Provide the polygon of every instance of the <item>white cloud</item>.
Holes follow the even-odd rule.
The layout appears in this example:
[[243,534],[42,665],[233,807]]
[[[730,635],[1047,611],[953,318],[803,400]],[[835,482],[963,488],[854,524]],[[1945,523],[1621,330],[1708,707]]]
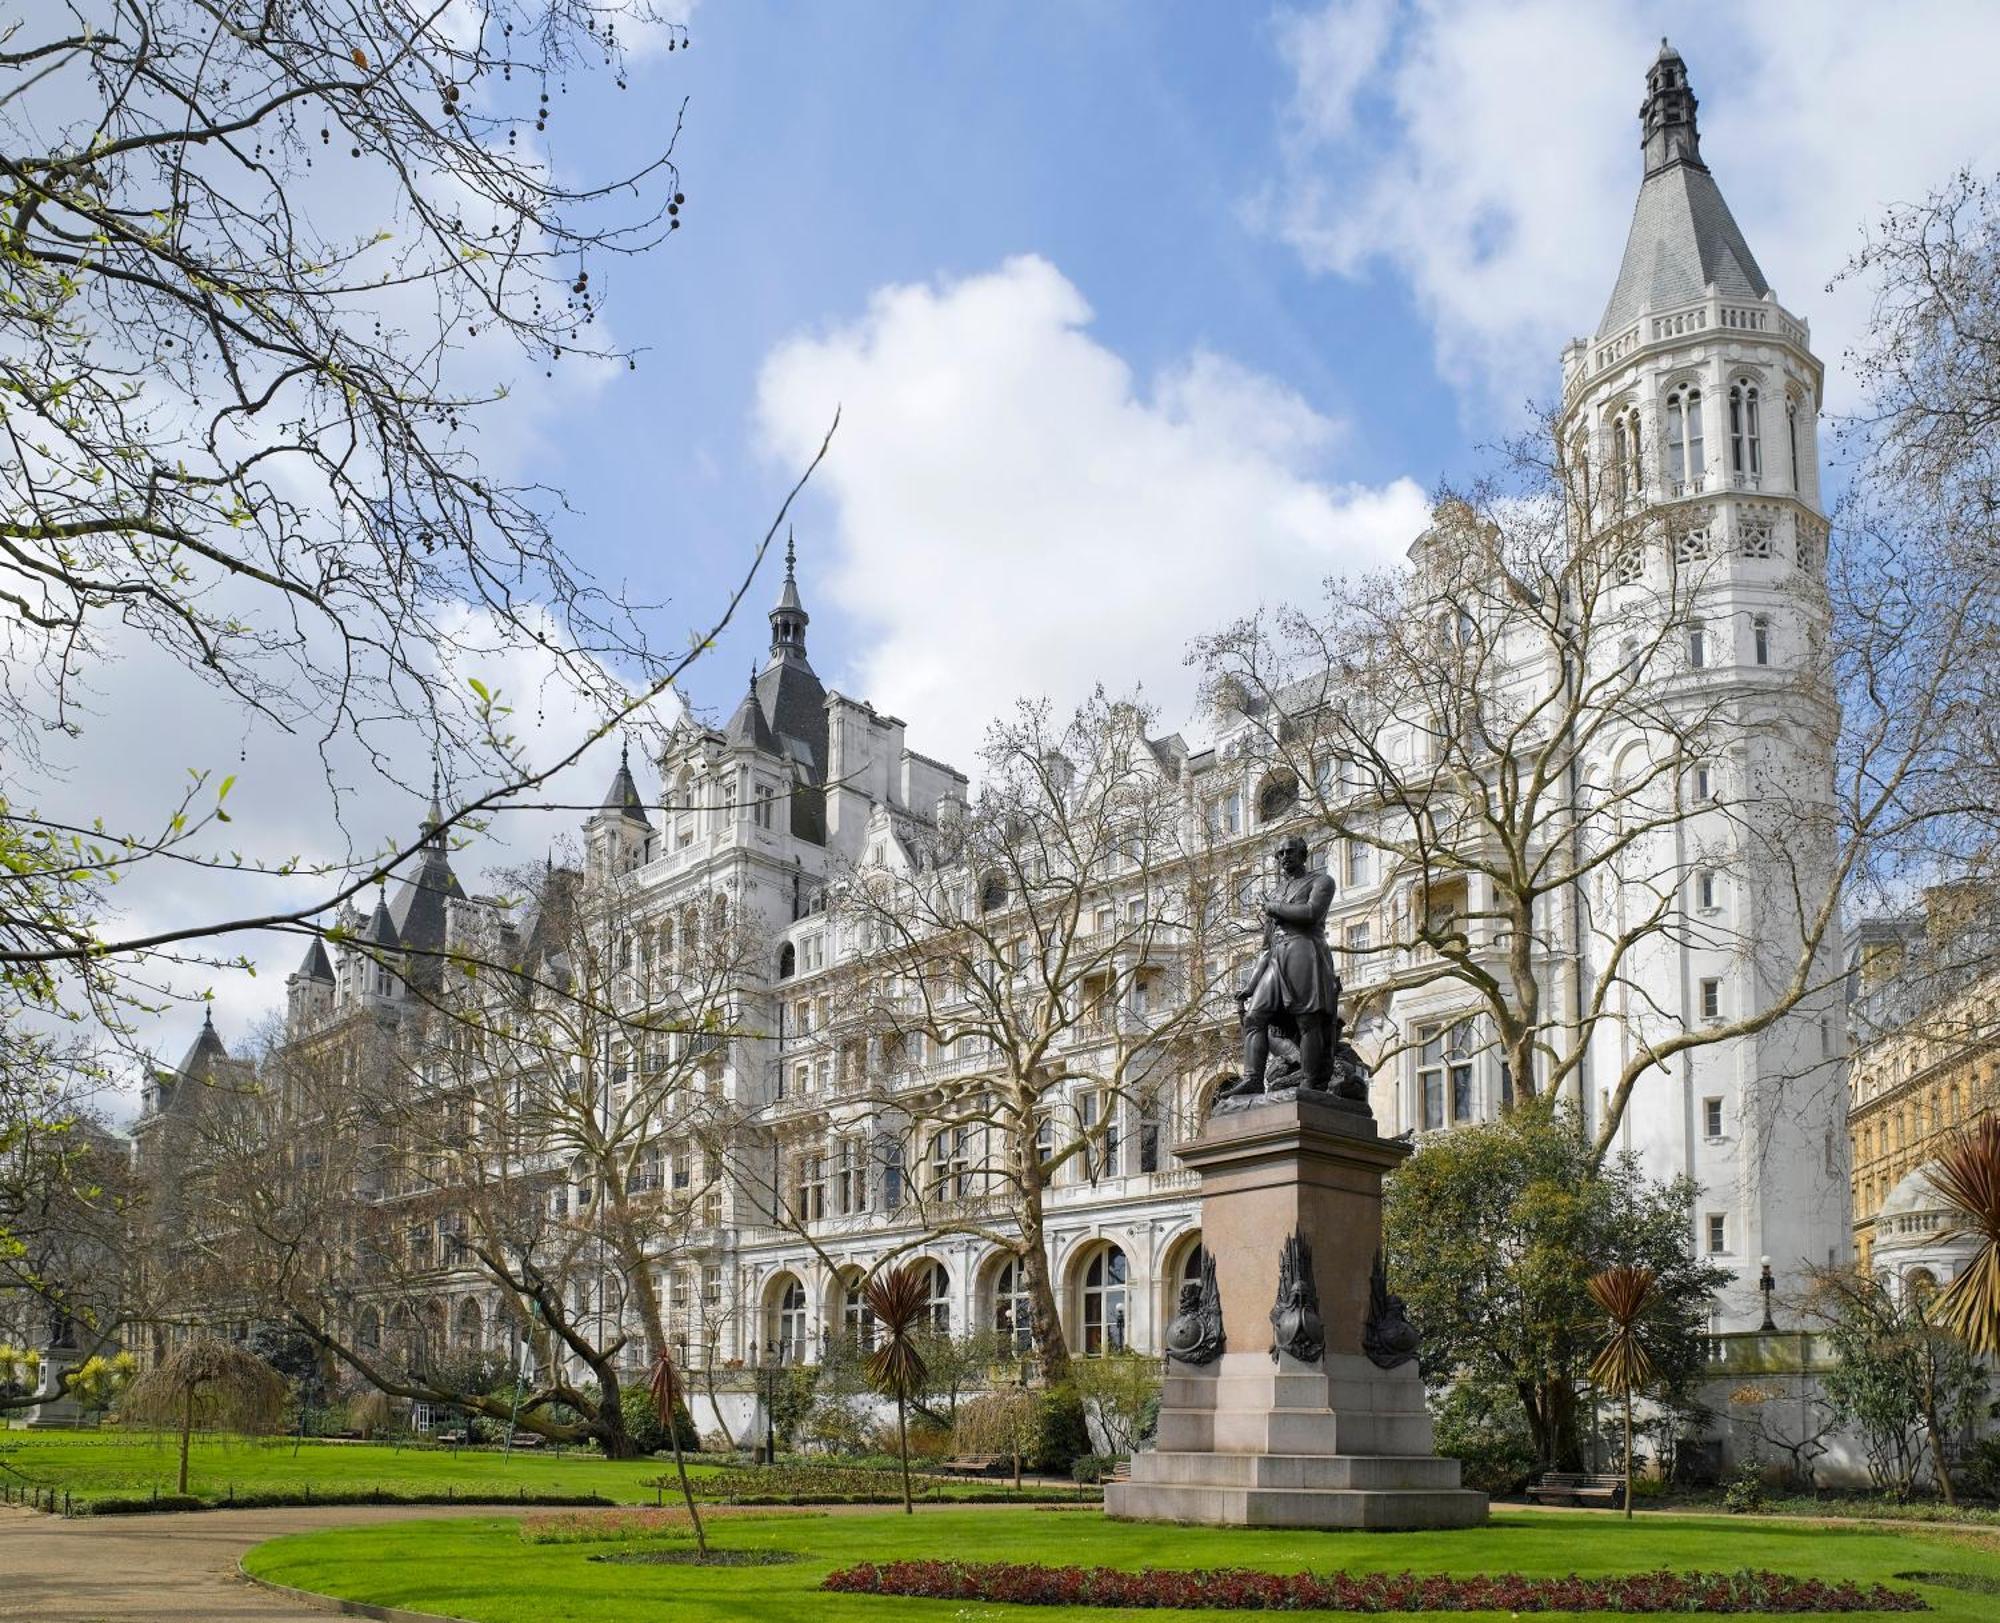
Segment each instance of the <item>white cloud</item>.
[[[1613,281],[1640,175],[1636,111],[1659,35],[1653,9],[1583,0],[1405,0],[1386,30],[1379,0],[1337,0],[1318,12],[1286,18],[1277,40],[1295,81],[1278,179],[1251,205],[1251,218],[1291,242],[1311,267],[1352,278],[1380,270],[1406,283],[1432,330],[1438,368],[1477,411],[1553,396],[1560,344],[1594,328]],[[2000,42],[2000,11],[1974,0],[1935,0],[1883,8],[1796,1],[1676,12],[1673,37],[1700,98],[1703,152],[1779,299],[1811,321],[1818,353],[1833,367],[1866,318],[1860,287],[1824,291],[1883,204],[1920,198],[1961,164],[2000,165],[2000,111],[1987,66]],[[1831,404],[1852,403],[1836,369]]]
[[1340,428],[1283,385],[1213,353],[1197,352],[1146,383],[1087,330],[1092,314],[1081,293],[1047,260],[1025,256],[961,281],[881,289],[857,321],[782,345],[765,364],[757,409],[768,450],[783,464],[811,454],[837,402],[842,425],[816,483],[834,507],[838,556],[831,573],[810,563],[812,608],[828,597],[865,629],[850,679],[864,695],[910,720],[912,745],[970,768],[986,723],[1024,693],[1072,701],[1098,681],[1120,690],[1141,682],[1171,727],[1187,720],[1195,682],[1183,659],[1188,639],[1264,602],[1312,596],[1324,575],[1377,566],[1397,558],[1424,521],[1424,493],[1407,479],[1377,489],[1336,482],[1325,465]]

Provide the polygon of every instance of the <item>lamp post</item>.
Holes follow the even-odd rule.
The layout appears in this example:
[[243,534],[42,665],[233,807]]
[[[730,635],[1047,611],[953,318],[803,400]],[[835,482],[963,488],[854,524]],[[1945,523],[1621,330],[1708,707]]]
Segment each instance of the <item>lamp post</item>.
[[1775,1283],[1770,1264],[1770,1259],[1767,1255],[1760,1258],[1761,1271],[1758,1287],[1763,1297],[1763,1318],[1761,1328],[1765,1333],[1775,1331],[1772,1306]]
[[763,1463],[769,1466],[775,1464],[775,1435],[774,1412],[776,1389],[784,1367],[786,1355],[786,1343],[766,1341],[764,1349],[765,1356],[759,1368],[759,1385],[766,1426]]

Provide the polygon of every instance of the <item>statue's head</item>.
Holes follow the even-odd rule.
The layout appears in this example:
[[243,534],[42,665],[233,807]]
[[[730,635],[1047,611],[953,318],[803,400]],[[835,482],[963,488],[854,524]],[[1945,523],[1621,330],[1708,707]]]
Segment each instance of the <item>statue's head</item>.
[[1285,836],[1276,849],[1276,857],[1279,869],[1287,875],[1294,875],[1304,871],[1307,859],[1307,848],[1305,840],[1297,834]]

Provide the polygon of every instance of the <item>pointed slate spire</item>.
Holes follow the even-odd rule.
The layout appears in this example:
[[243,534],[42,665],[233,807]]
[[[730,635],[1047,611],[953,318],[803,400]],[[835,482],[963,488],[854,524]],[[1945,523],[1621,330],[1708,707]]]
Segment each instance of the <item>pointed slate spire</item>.
[[770,652],[773,659],[806,659],[805,629],[811,619],[802,603],[797,587],[795,537],[788,531],[785,575],[779,598],[769,615],[772,629]]
[[330,962],[319,937],[315,936],[311,939],[306,953],[297,973],[301,978],[332,983],[334,978]]
[[179,1076],[192,1078],[209,1074],[215,1062],[228,1059],[226,1048],[213,1024],[211,1007],[205,1007],[203,1024],[178,1067]]
[[394,949],[401,945],[400,938],[390,913],[386,896],[386,887],[378,889],[378,899],[371,917],[361,932],[360,940],[381,949]]
[[1771,291],[1700,152],[1695,113],[1697,104],[1683,59],[1663,39],[1661,52],[1647,72],[1648,93],[1640,111],[1645,169],[1617,282],[1596,333],[1601,340],[1623,331],[1645,310],[1662,311],[1701,300],[1712,287],[1723,298],[1753,301]]
[[602,812],[622,816],[651,828],[643,799],[638,790],[629,766],[629,738],[621,741],[620,766],[602,802]]
[[426,844],[442,846],[443,842],[442,830],[444,818],[440,795],[440,773],[435,761],[428,812],[422,826]]

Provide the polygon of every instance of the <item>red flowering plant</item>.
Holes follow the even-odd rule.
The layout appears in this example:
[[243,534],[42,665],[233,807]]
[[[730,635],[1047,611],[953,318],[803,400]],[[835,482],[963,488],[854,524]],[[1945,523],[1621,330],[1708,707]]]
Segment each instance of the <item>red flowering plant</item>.
[[1028,1605],[1158,1609],[1321,1610],[1366,1613],[1454,1611],[1679,1613],[1688,1614],[1883,1612],[1925,1610],[1928,1604],[1914,1590],[1829,1582],[1766,1571],[1648,1573],[1593,1577],[1532,1577],[1519,1574],[1275,1573],[1244,1569],[1117,1569],[942,1561],[862,1563],[827,1575],[820,1588],[828,1591]]

